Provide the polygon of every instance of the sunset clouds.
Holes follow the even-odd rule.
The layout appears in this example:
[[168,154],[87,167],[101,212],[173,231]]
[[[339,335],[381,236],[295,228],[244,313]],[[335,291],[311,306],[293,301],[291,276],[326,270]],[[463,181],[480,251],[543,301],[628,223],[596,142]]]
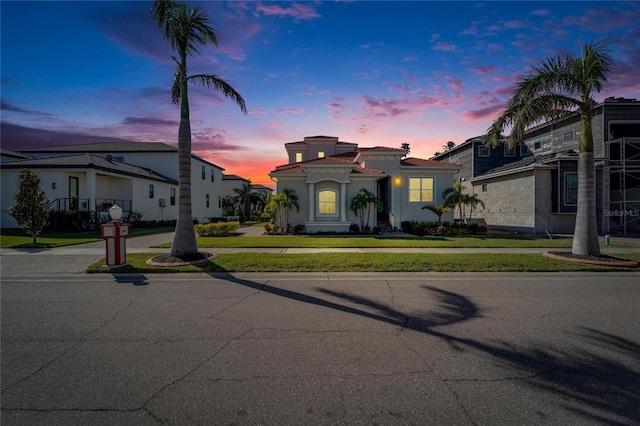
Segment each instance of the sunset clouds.
[[[640,98],[640,4],[636,2],[410,2],[201,2],[213,20],[219,46],[206,48],[189,62],[190,73],[213,73],[225,79],[245,98],[249,112],[245,117],[235,105],[213,91],[190,85],[190,101],[194,152],[226,169],[226,173],[241,175],[256,183],[271,184],[267,172],[288,160],[283,144],[317,134],[333,135],[362,146],[410,144],[412,156],[428,158],[449,140],[459,143],[483,133],[502,110],[516,80],[531,71],[531,64],[555,54],[579,55],[577,48],[581,36],[584,41],[610,40],[610,53],[615,61],[613,72],[596,101],[609,96]],[[171,103],[170,90],[175,69],[171,49],[150,16],[151,2],[2,2],[2,147],[7,148],[120,140],[177,142],[179,108]]]

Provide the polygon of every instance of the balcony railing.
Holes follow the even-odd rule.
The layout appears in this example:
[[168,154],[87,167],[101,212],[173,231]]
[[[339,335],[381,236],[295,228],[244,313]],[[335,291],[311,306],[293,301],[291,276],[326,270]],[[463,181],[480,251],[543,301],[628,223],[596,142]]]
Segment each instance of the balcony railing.
[[96,212],[108,212],[109,208],[116,204],[123,209],[123,212],[128,212],[132,211],[132,200],[112,199],[100,199],[95,199]]
[[59,198],[51,201],[51,205],[53,210],[58,211],[67,210],[71,211],[84,210],[89,210],[89,199],[73,198]]
[[[52,210],[59,211],[65,210],[74,211],[86,211],[90,210],[89,206],[90,206],[89,199],[73,198],[59,198],[51,201]],[[100,212],[108,212],[109,208],[116,204],[122,208],[124,213],[132,211],[132,200],[111,199],[95,198],[95,211]]]

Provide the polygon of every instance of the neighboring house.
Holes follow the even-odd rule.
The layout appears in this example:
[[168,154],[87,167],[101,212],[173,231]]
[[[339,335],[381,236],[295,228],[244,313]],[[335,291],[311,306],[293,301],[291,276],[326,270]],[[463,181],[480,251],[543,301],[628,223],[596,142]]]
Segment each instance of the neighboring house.
[[[542,124],[528,131],[521,146],[516,147],[516,157],[507,157],[504,144],[494,148],[482,148],[483,137],[472,138],[451,151],[433,157],[438,160],[453,161],[462,165],[456,179],[462,179],[468,192],[475,193],[485,204],[486,208],[478,207],[474,215],[474,220],[485,222],[490,228],[532,233],[573,233],[577,202],[577,165],[580,124],[579,116],[575,114],[566,118]],[[640,103],[634,99],[609,98],[596,106],[592,124],[596,162],[596,195],[598,226],[600,234],[617,233],[623,234],[640,232]]]
[[[18,190],[19,172],[22,168],[32,169],[42,179],[43,187],[54,208],[63,210],[74,209],[105,211],[115,202],[126,211],[136,211],[143,214],[143,220],[172,220],[177,218],[178,190],[177,151],[175,147],[162,143],[117,142],[62,146],[22,150],[18,153],[33,158],[14,161],[5,161],[5,150],[3,150],[2,175],[2,227],[17,226],[13,218],[8,215],[8,208],[13,202],[12,196]],[[222,168],[192,154],[192,168],[191,187],[193,217],[200,222],[207,222],[210,217],[221,217],[219,198],[222,193]]]
[[[342,142],[336,137],[315,136],[306,138],[302,141],[285,144],[290,163],[276,167],[269,176],[278,183],[276,192],[280,193],[285,189],[294,190],[301,210],[291,209],[289,218],[291,226],[304,225],[306,232],[347,232],[352,224],[360,224],[360,219],[350,208],[351,201],[363,187],[383,200],[383,209],[379,213],[374,207],[364,222],[372,227],[385,222],[393,228],[400,228],[403,221],[436,220],[421,208],[426,205],[441,205],[444,201],[441,196],[444,189],[452,186],[454,173],[458,170],[459,165],[445,162],[406,157],[407,150],[385,147],[359,148],[357,144]],[[447,213],[448,221],[452,219],[451,213]]]

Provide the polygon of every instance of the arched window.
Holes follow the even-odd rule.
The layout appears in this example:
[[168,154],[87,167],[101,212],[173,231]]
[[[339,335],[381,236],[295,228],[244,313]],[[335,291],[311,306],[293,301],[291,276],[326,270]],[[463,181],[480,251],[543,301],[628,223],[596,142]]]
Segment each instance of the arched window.
[[318,192],[318,214],[323,215],[335,215],[337,212],[337,193],[332,190],[322,190]]

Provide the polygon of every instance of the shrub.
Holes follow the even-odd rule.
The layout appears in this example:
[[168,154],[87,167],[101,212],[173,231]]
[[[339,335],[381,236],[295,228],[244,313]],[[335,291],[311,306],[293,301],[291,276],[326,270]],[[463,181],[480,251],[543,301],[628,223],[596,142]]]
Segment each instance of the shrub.
[[240,227],[240,222],[215,222],[217,223],[199,224],[195,225],[195,231],[198,236],[203,237],[213,237],[226,236]]

